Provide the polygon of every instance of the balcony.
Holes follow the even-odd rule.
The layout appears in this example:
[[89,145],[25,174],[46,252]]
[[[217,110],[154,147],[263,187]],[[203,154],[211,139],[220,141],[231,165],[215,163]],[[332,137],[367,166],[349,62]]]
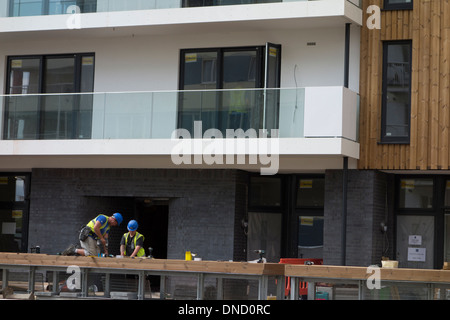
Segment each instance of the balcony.
[[[235,5],[258,4],[286,2],[303,2],[312,0],[149,0],[145,1],[139,0],[129,0],[125,1],[119,0],[35,0],[27,1],[13,0],[8,4],[7,0],[0,9],[0,16],[7,17],[35,16],[48,15],[58,15],[72,13],[76,10],[76,13],[86,13],[103,12],[124,11],[147,10],[157,9],[180,8],[199,7],[222,6]],[[357,6],[361,8],[361,0],[345,0]]]
[[[231,1],[227,3],[236,5],[227,5],[222,1],[213,1],[214,5],[197,7],[183,7],[183,3],[177,0],[131,1],[114,0],[93,2],[96,5],[88,5],[91,1],[85,1],[83,6],[74,6],[75,1],[51,1],[46,5],[39,5],[34,9],[18,9],[5,6],[0,8],[0,39],[11,32],[30,33],[29,37],[36,37],[35,31],[58,32],[58,37],[67,35],[84,37],[131,34],[135,35],[148,34],[161,34],[195,32],[204,32],[207,23],[209,32],[214,31],[270,30],[292,28],[341,26],[346,23],[362,24],[362,10],[357,6],[358,0],[330,0],[308,1],[302,0],[292,1],[266,1],[256,4],[239,4],[243,3],[253,3],[262,1]],[[28,6],[35,2],[27,2]]]
[[[75,161],[89,157],[98,157],[98,166],[105,164],[103,156],[114,163],[114,156],[118,162],[112,166],[119,166],[119,158],[136,159],[136,167],[143,166],[144,160],[133,157],[149,157],[153,159],[152,165],[147,161],[145,166],[168,166],[168,159],[179,142],[188,143],[194,141],[201,143],[199,151],[211,147],[211,143],[232,143],[237,144],[241,141],[277,141],[277,153],[292,162],[300,163],[299,157],[317,157],[325,159],[340,159],[345,156],[355,159],[359,158],[358,129],[358,95],[345,87],[309,87],[305,88],[182,91],[65,94],[29,95],[4,95],[1,108],[3,116],[2,139],[0,143],[0,169],[14,158],[20,169],[36,166],[48,166],[53,162],[56,167],[65,166],[71,167],[86,166]],[[225,155],[234,153],[236,148],[221,150],[217,153]],[[252,154],[252,150],[245,148],[238,152],[248,156]],[[52,161],[43,163],[39,157],[50,157]],[[66,159],[64,163],[55,164],[62,158]],[[89,166],[96,166],[91,161]]]

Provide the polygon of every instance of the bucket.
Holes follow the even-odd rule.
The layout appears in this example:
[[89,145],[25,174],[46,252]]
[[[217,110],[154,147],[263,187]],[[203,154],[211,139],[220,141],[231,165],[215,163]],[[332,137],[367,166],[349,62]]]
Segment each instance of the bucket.
[[192,260],[192,255],[190,251],[186,251],[185,254],[185,260]]

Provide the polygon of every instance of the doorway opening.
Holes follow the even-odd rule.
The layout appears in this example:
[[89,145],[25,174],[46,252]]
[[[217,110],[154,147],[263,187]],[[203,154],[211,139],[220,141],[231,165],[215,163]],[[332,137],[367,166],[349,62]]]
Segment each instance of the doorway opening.
[[[135,198],[135,215],[134,219],[138,221],[139,225],[138,232],[145,236],[144,247],[147,255],[151,254],[155,259],[167,259],[168,222],[169,200],[165,199],[139,198]],[[152,248],[150,253],[149,248]]]
[[[120,212],[123,217],[123,223],[118,227],[111,230],[109,237],[109,253],[113,255],[120,255],[120,242],[124,233],[128,232],[127,225],[130,220],[136,220],[138,223],[138,232],[145,236],[144,247],[147,257],[149,254],[149,247],[153,248],[152,255],[158,259],[167,259],[168,224],[169,198],[148,198],[126,197],[99,197],[95,196],[86,198],[86,207],[91,212],[107,213],[110,215],[115,212]],[[92,217],[87,215],[87,218],[92,219]]]
[[[139,225],[138,232],[145,236],[144,246],[147,256],[151,255],[156,259],[167,259],[168,226],[169,200],[167,199],[143,198],[135,198],[135,210],[134,219],[138,221]],[[153,291],[159,291],[161,276],[148,276],[152,292]]]

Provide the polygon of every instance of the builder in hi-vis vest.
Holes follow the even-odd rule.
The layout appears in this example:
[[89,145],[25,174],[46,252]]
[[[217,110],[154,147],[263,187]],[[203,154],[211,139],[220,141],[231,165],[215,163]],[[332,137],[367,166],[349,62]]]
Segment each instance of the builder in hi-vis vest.
[[123,234],[120,244],[120,254],[123,256],[127,256],[132,258],[145,256],[145,251],[143,247],[144,237],[143,235],[137,232],[138,224],[136,220],[131,220],[128,224],[127,228],[130,232]]
[[108,216],[101,214],[92,220],[85,226],[80,231],[79,237],[81,248],[76,248],[78,246],[72,245],[63,252],[62,255],[75,255],[94,256],[98,256],[101,251],[99,245],[103,245],[104,255],[108,257],[108,239],[110,228],[120,225],[123,219],[122,215],[119,213],[115,213],[111,216]]

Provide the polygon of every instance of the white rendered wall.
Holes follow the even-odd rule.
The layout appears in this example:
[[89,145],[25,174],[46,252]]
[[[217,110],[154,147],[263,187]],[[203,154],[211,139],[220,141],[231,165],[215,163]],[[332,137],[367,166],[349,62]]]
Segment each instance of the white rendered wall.
[[356,142],[357,126],[357,122],[356,93],[344,87],[310,87],[305,89],[304,135],[305,137],[313,138],[334,137],[345,138]]
[[[282,56],[281,87],[336,86],[343,85],[344,77],[345,30],[343,25],[341,28],[332,28],[289,30],[276,30],[272,32],[243,32],[142,36],[91,38],[82,39],[69,37],[54,39],[50,38],[22,41],[9,40],[7,45],[0,45],[0,74],[5,75],[5,57],[12,55],[50,54],[82,52],[94,52],[96,57],[95,74],[95,92],[174,90],[178,89],[179,59],[180,49],[191,48],[223,47],[263,45],[267,42],[282,44]],[[360,46],[353,41],[354,48],[351,69],[352,90],[357,91],[358,86],[359,56],[356,56],[356,48]],[[0,87],[4,89],[4,75],[0,79]],[[354,40],[359,35],[355,32]]]
[[[92,37],[84,39],[74,38],[52,39],[20,41],[9,41],[8,46],[0,46],[0,61],[6,61],[6,56],[15,55],[48,54],[86,52],[95,52],[95,92],[123,92],[177,90],[179,81],[179,61],[180,49],[191,48],[226,47],[263,45],[267,42],[282,44],[281,88],[332,86],[343,86],[344,78],[345,29],[343,24],[340,28],[324,28],[312,29],[241,32],[206,33],[200,34],[150,35],[119,37],[112,36],[103,38]],[[167,96],[169,110],[165,110],[169,116],[165,117],[167,122],[159,125],[166,129],[165,136],[176,127],[176,95]],[[357,32],[353,32],[354,36],[352,61],[351,88],[356,92],[358,87],[359,57],[356,53],[360,45],[356,42]],[[94,107],[94,121],[100,121],[104,111],[102,97],[96,96]],[[122,103],[116,101],[117,108],[129,109],[133,106],[132,99]],[[5,75],[0,80],[0,87],[5,93]],[[5,63],[0,63],[0,74],[6,74]],[[94,133],[94,137],[102,137],[103,131]],[[286,110],[289,117],[291,111],[282,109],[282,118]]]

